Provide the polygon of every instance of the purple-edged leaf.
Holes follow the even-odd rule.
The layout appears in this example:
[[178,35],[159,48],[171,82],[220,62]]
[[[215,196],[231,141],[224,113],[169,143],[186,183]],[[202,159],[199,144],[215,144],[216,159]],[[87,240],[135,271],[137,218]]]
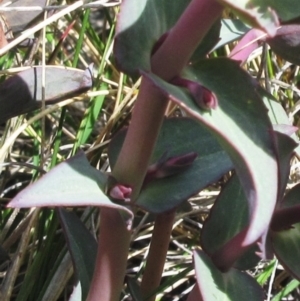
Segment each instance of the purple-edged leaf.
[[[9,28],[14,32],[18,32],[22,31],[32,23],[38,16],[42,14],[42,11],[34,10],[30,11],[30,10],[25,11],[15,10],[11,10],[13,11],[9,11],[1,12],[7,20]],[[16,7],[37,6],[44,7],[48,1],[44,0],[20,0],[14,1],[4,0],[1,4],[11,8]]]
[[[203,60],[193,72],[189,74],[190,79],[198,81],[217,96],[219,104],[216,109],[208,111],[199,108],[188,91],[170,84],[152,74],[145,74],[148,79],[174,102],[179,105],[189,114],[208,128],[216,137],[221,145],[229,154],[234,164],[249,203],[251,222],[243,233],[237,235],[235,244],[239,242],[241,248],[245,248],[258,240],[265,232],[269,225],[277,198],[278,180],[278,174],[277,161],[275,156],[272,126],[267,115],[267,110],[256,91],[257,84],[237,63],[228,59],[218,58],[219,59]],[[225,262],[233,264],[241,252],[235,248],[230,257]],[[227,265],[224,269],[229,268]]]
[[[211,183],[217,180],[233,167],[229,158],[219,145],[216,139],[202,126],[194,120],[187,118],[171,118],[164,121],[162,128],[157,141],[150,164],[155,164],[167,151],[168,157],[180,156],[195,151],[198,155],[191,165],[181,173],[161,179],[155,179],[144,185],[136,202],[137,205],[153,213],[161,213],[173,209],[193,195]],[[115,163],[126,133],[121,131],[112,141],[109,148],[109,158],[112,168]]]
[[[0,84],[0,123],[1,123],[12,117],[35,110],[41,107],[42,103],[42,66],[33,67],[9,78]],[[92,85],[91,70],[88,69],[84,71],[76,69],[58,67],[56,66],[45,66],[45,73],[46,80],[45,91],[45,98],[46,104],[52,104],[74,96],[84,92],[90,89]]]
[[81,288],[81,300],[86,300],[89,290],[94,271],[95,264],[96,260],[97,248],[97,243],[95,239],[85,226],[82,221],[78,218],[74,212],[63,210],[65,209],[58,209],[60,220],[70,253],[71,253],[73,264],[80,282]]
[[[300,65],[300,58],[299,54],[300,50],[300,25],[298,24],[290,25],[284,25],[280,27],[277,31],[275,36],[266,40],[271,47],[274,52],[279,55],[284,59],[294,64]],[[299,2],[298,5],[299,7]]]
[[262,289],[254,279],[248,274],[232,268],[228,272],[224,273],[220,272],[214,265],[209,257],[203,251],[194,251],[194,261],[197,283],[201,297],[199,301],[225,300],[236,301],[246,300],[249,301],[264,301],[264,293]]
[[132,212],[126,207],[113,203],[104,193],[107,180],[107,176],[105,174],[91,166],[83,152],[80,152],[79,154],[59,164],[36,182],[23,190],[7,205],[10,207],[26,208],[31,207],[40,207],[83,206],[98,206],[118,209],[124,212],[125,218],[129,220],[132,218]]
[[[201,234],[201,246],[207,254],[211,256],[222,246],[246,227],[249,222],[249,210],[246,197],[238,178],[235,174],[226,184],[217,199],[208,217],[205,221]],[[253,246],[242,255],[234,265],[235,268],[246,270],[254,267],[260,259],[255,253],[259,250],[257,246]]]
[[246,21],[254,27],[260,28],[266,32],[271,36],[274,36],[277,28],[279,24],[278,17],[272,6],[270,7],[266,0],[220,0],[221,3],[230,8],[242,19]]

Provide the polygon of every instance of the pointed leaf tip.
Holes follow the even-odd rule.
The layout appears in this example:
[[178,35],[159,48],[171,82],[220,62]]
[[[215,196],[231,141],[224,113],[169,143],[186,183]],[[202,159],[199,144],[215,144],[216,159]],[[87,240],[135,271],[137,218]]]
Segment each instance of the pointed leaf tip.
[[248,274],[232,268],[228,272],[224,273],[220,272],[214,265],[209,257],[202,251],[194,251],[194,261],[197,283],[202,301],[221,300],[225,300],[238,301],[242,300],[253,301],[264,301],[264,293],[262,289],[254,279]]
[[86,206],[100,206],[117,209],[123,211],[126,222],[130,223],[133,216],[131,210],[124,206],[115,203],[110,200],[104,192],[107,184],[108,176],[90,165],[84,153],[80,151],[77,155],[63,162],[58,165],[37,181],[27,187],[14,197],[7,207],[25,208],[32,207],[37,207]]

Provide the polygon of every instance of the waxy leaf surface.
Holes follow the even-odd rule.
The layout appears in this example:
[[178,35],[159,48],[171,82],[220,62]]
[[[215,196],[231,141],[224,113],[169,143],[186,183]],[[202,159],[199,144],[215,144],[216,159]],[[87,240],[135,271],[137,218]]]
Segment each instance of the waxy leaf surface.
[[252,301],[264,301],[264,293],[262,289],[254,279],[249,275],[233,268],[225,273],[220,272],[214,265],[209,257],[203,251],[194,251],[194,261],[197,283],[199,288],[201,301],[223,300],[226,301],[239,301],[243,300]]
[[[148,211],[155,213],[161,213],[173,209],[193,195],[207,186],[217,180],[233,167],[231,161],[227,155],[210,132],[194,120],[187,118],[173,118],[164,120],[151,160],[151,164],[156,162],[167,152],[167,157],[172,157],[186,154],[190,152],[196,152],[198,155],[194,162],[186,170],[176,175],[164,178],[152,180],[143,187],[137,199],[136,204]],[[125,131],[116,136],[112,141],[109,150],[109,157],[110,163],[113,168],[125,136]]]
[[82,301],[86,300],[88,293],[94,270],[96,260],[97,248],[97,243],[95,239],[88,229],[85,226],[82,221],[78,218],[74,212],[68,211],[64,209],[60,208],[59,213],[60,220],[63,230],[68,246],[70,252],[72,257],[74,267],[76,271],[78,279],[79,279],[81,288],[81,296]]
[[[230,156],[234,164],[247,198],[250,210],[251,221],[244,233],[240,233],[236,238],[240,243],[240,247],[245,247],[257,241],[265,232],[269,225],[277,198],[278,180],[278,170],[271,124],[267,114],[267,110],[256,90],[257,83],[234,62],[228,59],[218,58],[219,59],[204,60],[189,74],[189,78],[199,82],[205,87],[215,93],[219,104],[216,109],[204,110],[199,107],[187,90],[170,84],[152,74],[144,74],[158,88],[179,105],[189,114],[208,128],[215,136]],[[239,251],[236,255],[232,253],[232,258],[227,260],[233,264]]]
[[85,156],[81,151],[79,154],[59,164],[36,182],[22,190],[8,205],[10,207],[28,208],[29,207],[39,207],[82,206],[100,206],[118,209],[123,210],[125,218],[129,220],[132,216],[132,212],[127,208],[112,202],[104,193],[107,180],[107,176],[105,174],[91,166]]
[[[37,67],[33,67],[9,78],[0,84],[0,124],[8,119],[37,109],[42,106],[42,66]],[[45,66],[45,98],[46,104],[52,104],[74,96],[84,92],[91,88],[92,84],[91,70],[88,69],[84,71],[76,69],[63,68],[54,66]]]

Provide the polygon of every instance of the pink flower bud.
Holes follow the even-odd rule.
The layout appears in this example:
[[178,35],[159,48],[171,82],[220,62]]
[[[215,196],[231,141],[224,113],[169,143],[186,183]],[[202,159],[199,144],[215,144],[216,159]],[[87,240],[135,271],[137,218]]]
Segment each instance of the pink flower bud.
[[166,177],[175,175],[182,172],[189,167],[190,167],[198,155],[194,152],[191,152],[186,154],[167,158],[166,155],[168,153],[164,153],[162,157],[155,163],[150,166],[149,167],[144,181],[144,185],[151,181],[151,180],[156,179],[164,178]]
[[190,166],[191,166],[194,161],[197,157],[197,153],[193,152],[191,152],[186,154],[169,158],[166,162],[162,165],[160,173],[165,176],[167,176],[177,174],[183,171]]
[[128,186],[125,186],[121,184],[117,184],[111,188],[109,192],[109,196],[113,198],[113,199],[120,200],[127,202],[130,202],[131,192],[132,194],[132,188]]
[[175,77],[171,82],[172,84],[186,88],[191,94],[192,95],[195,102],[198,106],[200,108],[204,110],[216,109],[218,105],[218,101],[214,93],[200,84],[200,83],[186,79],[179,77]]

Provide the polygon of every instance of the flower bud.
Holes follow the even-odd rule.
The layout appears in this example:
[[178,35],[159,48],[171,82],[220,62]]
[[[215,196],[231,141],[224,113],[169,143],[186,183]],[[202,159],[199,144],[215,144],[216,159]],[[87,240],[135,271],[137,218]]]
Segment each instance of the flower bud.
[[120,184],[115,184],[109,191],[109,196],[113,198],[113,199],[120,200],[127,202],[130,202],[131,192],[132,194],[132,189],[131,187]]
[[148,183],[149,182],[154,179],[159,179],[171,176],[178,174],[182,172],[189,167],[190,167],[198,155],[194,152],[189,152],[189,153],[182,155],[167,158],[167,153],[164,153],[162,157],[155,163],[150,166],[149,166],[145,179],[144,184]]
[[205,110],[216,109],[218,105],[218,101],[214,93],[200,84],[200,83],[186,79],[179,77],[175,77],[171,82],[172,84],[186,88],[191,94],[192,95],[195,102],[199,108]]

